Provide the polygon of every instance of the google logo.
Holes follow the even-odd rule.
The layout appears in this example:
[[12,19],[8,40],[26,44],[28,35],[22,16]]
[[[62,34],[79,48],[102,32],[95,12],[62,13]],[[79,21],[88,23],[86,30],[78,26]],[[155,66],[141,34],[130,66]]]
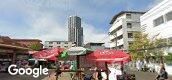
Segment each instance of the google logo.
[[48,69],[46,68],[42,68],[41,64],[39,68],[32,68],[34,69],[30,68],[21,68],[17,69],[17,65],[13,65],[15,64],[11,65],[8,67],[8,70],[9,74],[14,75],[18,75],[16,74],[22,75],[26,74],[27,75],[33,75],[34,78],[36,78],[43,74],[44,75],[48,75]]

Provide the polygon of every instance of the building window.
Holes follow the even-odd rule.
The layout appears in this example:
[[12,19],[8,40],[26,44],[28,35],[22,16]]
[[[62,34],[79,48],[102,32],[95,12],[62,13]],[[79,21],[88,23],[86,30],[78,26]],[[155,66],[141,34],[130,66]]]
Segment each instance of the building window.
[[57,42],[55,43],[60,44],[60,42]]
[[172,20],[172,12],[170,12],[166,14],[166,20],[168,21]]
[[65,46],[63,47],[68,48],[68,46]]
[[128,33],[128,38],[133,38],[133,33]]
[[131,19],[131,14],[126,14],[126,18],[129,19]]
[[132,24],[131,23],[127,23],[127,28],[132,28]]
[[68,42],[65,42],[65,44],[68,44]]
[[154,27],[155,27],[163,23],[164,23],[164,19],[162,15],[161,17],[158,18],[153,21],[154,23]]
[[52,48],[54,46],[49,46],[49,48]]
[[124,47],[125,46],[121,45],[120,44],[119,49],[123,49]]
[[60,48],[60,46],[56,46],[59,48]]
[[[117,37],[117,40],[119,40],[123,38],[123,35],[121,35]],[[115,40],[115,39],[114,38],[114,40]]]
[[53,42],[49,42],[49,44],[53,44]]

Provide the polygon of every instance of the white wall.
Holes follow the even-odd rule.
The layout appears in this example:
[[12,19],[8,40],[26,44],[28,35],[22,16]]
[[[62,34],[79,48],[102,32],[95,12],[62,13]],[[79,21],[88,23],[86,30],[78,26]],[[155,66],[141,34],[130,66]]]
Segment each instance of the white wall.
[[[158,26],[154,26],[154,25],[153,21],[159,17],[162,16],[165,18],[165,15],[167,13],[171,11],[172,11],[172,0],[165,0],[163,1],[159,4],[140,17],[141,25],[142,30],[143,28],[143,32],[147,33],[150,39],[157,38],[165,38],[172,37],[172,21],[168,21],[167,23],[166,19],[164,20],[166,21],[162,24]],[[168,74],[172,75],[172,65],[166,65],[166,70],[168,73]],[[159,70],[159,67],[161,66],[157,65],[155,66],[156,68],[156,72],[160,71]]]
[[154,20],[159,17],[163,15],[165,17],[164,15],[169,12],[172,11],[172,0],[165,0],[158,5],[153,8],[142,16],[140,17],[142,30],[144,27],[145,29],[145,33],[148,33],[149,37],[152,38],[156,36],[154,35],[160,34],[156,37],[161,38],[165,38],[172,37],[172,21],[166,22],[158,26],[154,27],[153,23],[153,19]]

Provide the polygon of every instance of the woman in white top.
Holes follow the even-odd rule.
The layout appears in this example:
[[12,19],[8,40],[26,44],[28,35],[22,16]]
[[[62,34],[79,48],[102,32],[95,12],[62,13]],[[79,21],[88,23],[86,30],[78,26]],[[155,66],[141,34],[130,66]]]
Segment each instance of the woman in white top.
[[117,75],[122,75],[122,72],[119,66],[115,66],[117,67],[108,67],[109,71],[110,69],[109,80],[117,80]]

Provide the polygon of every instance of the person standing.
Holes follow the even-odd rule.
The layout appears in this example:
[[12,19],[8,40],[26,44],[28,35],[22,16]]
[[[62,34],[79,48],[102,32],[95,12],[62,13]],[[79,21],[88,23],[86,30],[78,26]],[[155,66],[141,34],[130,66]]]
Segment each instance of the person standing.
[[101,70],[97,70],[97,76],[98,80],[102,80],[102,78],[103,78],[101,74]]
[[161,65],[160,71],[157,77],[156,76],[156,80],[167,80],[168,78],[168,74],[165,69],[164,65]]
[[102,80],[107,80],[107,75],[105,71],[101,70],[101,72]]
[[136,67],[138,71],[141,71],[141,61],[139,59],[136,63]]

